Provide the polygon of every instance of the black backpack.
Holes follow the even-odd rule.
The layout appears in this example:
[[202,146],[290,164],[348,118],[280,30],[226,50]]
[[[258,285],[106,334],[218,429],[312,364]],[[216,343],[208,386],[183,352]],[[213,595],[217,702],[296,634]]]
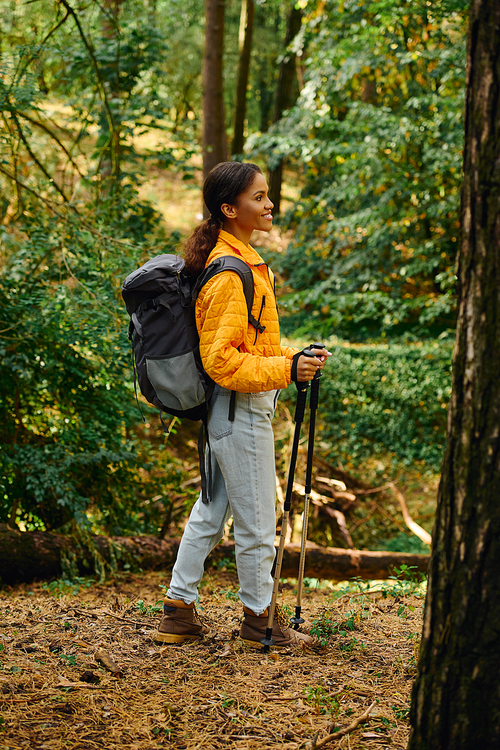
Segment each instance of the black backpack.
[[133,346],[136,375],[140,390],[149,403],[174,416],[205,420],[209,401],[215,385],[202,366],[199,350],[199,340],[195,318],[195,304],[197,296],[203,285],[216,275],[224,271],[236,272],[241,278],[248,311],[248,320],[260,333],[265,329],[251,313],[254,295],[254,283],[251,268],[241,259],[231,256],[224,256],[215,260],[197,277],[188,276],[184,270],[184,260],[177,255],[165,254],[151,259],[127,277],[122,288],[122,295],[130,316],[129,337]]

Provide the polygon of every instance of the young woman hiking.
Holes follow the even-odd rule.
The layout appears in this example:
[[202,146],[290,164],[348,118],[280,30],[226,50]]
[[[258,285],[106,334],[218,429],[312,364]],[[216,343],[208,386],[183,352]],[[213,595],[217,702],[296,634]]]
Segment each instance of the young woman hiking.
[[[329,355],[326,350],[319,350],[313,359],[294,349],[281,346],[272,272],[249,243],[253,230],[268,231],[272,228],[272,203],[269,199],[266,180],[257,165],[224,161],[208,174],[202,193],[211,217],[199,225],[186,243],[184,253],[187,270],[196,275],[219,256],[232,255],[243,259],[252,269],[255,289],[252,313],[260,324],[259,329],[250,325],[241,279],[233,272],[220,273],[203,286],[196,303],[196,319],[203,365],[216,384],[209,406],[208,423],[211,463],[210,501],[203,503],[201,495],[192,510],[182,538],[156,639],[165,643],[177,643],[194,639],[207,631],[198,618],[195,605],[207,555],[223,537],[225,524],[232,515],[234,522],[235,554],[244,616],[239,636],[246,642],[257,647],[266,633],[268,607],[271,601],[273,584],[271,573],[275,553],[276,499],[274,440],[271,422],[279,390],[297,381],[310,381]],[[278,647],[312,640],[309,636],[288,628],[278,615],[275,619],[273,637]],[[231,392],[235,392],[234,413],[230,413]]]

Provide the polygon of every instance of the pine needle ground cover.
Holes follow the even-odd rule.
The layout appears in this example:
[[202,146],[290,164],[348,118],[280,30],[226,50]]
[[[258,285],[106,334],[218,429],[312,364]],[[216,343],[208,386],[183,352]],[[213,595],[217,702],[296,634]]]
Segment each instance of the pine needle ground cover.
[[[348,750],[407,747],[409,696],[415,670],[422,619],[423,587],[396,579],[391,582],[362,582],[306,589],[302,612],[317,638],[314,646],[304,650],[289,649],[269,654],[244,646],[237,638],[242,609],[237,599],[237,579],[232,572],[215,572],[205,577],[199,611],[211,631],[203,640],[180,646],[158,645],[154,642],[165,576],[158,573],[129,576],[100,585],[81,579],[74,583],[58,581],[0,591],[0,750],[90,750],[94,748],[144,750],[168,747],[183,750],[203,750],[280,748],[311,750],[324,746]],[[281,602],[292,610],[295,603],[294,580],[284,582]]]

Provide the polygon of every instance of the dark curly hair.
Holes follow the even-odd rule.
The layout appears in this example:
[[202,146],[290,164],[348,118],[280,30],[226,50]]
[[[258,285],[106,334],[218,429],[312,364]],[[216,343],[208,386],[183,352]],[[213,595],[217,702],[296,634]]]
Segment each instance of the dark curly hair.
[[203,198],[210,213],[210,217],[197,226],[185,243],[183,249],[186,271],[191,274],[197,275],[204,269],[207,259],[217,242],[219,232],[224,222],[224,216],[221,210],[223,204],[235,205],[239,196],[250,186],[255,178],[256,173],[262,173],[260,168],[256,164],[237,162],[221,162],[212,169],[205,180],[203,188]]

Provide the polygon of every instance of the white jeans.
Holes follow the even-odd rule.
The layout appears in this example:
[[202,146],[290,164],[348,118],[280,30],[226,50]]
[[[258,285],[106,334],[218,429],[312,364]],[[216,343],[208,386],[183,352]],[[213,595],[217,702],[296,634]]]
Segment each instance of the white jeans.
[[172,576],[168,597],[190,603],[196,600],[198,585],[203,575],[205,558],[223,537],[225,523],[233,515],[236,562],[240,587],[239,596],[243,604],[258,614],[263,613],[271,601],[273,582],[270,572],[274,561],[274,544],[276,529],[276,492],[274,438],[271,424],[277,397],[276,391],[253,394],[236,393],[235,420],[231,423],[228,418],[231,391],[217,385],[210,403],[208,423],[212,462],[211,502],[203,504],[200,496],[192,510],[182,538]]

